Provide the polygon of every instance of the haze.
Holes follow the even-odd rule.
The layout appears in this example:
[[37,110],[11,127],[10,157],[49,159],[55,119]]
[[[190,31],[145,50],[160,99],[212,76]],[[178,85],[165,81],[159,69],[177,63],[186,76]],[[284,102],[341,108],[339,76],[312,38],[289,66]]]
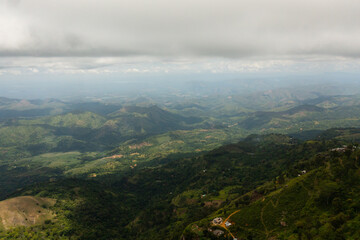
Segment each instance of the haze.
[[77,89],[73,94],[94,84],[101,94],[108,93],[104,89],[119,90],[118,84],[112,84],[121,82],[121,91],[132,86],[123,83],[137,81],[156,82],[160,80],[176,84],[180,81],[235,80],[239,79],[241,83],[246,80],[248,85],[254,79],[266,79],[266,81],[287,77],[297,84],[305,79],[321,79],[326,81],[330,73],[345,74],[342,78],[356,81],[359,75],[360,63],[360,2],[355,0],[336,1],[332,0],[302,1],[266,0],[248,1],[227,0],[223,1],[166,1],[162,0],[148,1],[104,1],[84,0],[72,1],[38,0],[28,1],[0,0],[0,74],[1,94],[12,97],[35,97],[64,96],[69,89]]

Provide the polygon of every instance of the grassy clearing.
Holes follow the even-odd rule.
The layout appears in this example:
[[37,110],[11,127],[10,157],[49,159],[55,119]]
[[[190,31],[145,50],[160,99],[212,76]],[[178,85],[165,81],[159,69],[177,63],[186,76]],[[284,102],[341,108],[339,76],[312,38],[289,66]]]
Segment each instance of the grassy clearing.
[[7,229],[14,227],[21,226],[29,226],[43,223],[47,220],[52,219],[55,215],[47,208],[55,204],[56,200],[48,198],[44,198],[29,196],[22,196],[19,197],[8,199],[0,202],[0,217],[1,221],[0,224],[0,228]]
[[47,167],[52,168],[69,169],[81,163],[81,159],[80,161],[78,157],[82,154],[79,152],[67,152],[63,153],[48,153],[39,155],[29,158],[22,159],[18,164],[19,165],[24,165],[29,168]]

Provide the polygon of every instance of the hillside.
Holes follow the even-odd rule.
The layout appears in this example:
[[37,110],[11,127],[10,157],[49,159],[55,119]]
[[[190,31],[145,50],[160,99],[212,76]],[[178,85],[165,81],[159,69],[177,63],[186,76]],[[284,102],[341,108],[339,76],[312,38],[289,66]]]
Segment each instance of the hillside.
[[115,0],[96,1],[0,0],[0,240],[360,240],[360,0],[335,1],[313,0],[292,1],[280,0],[181,1]]
[[[356,224],[356,208],[359,197],[357,194],[359,173],[357,160],[360,153],[358,149],[353,148],[331,151],[342,146],[346,141],[339,138],[324,139],[301,142],[284,135],[273,134],[269,135],[252,135],[238,143],[224,146],[198,157],[181,159],[153,167],[134,169],[127,174],[120,176],[113,174],[82,180],[78,179],[58,180],[25,188],[13,195],[31,195],[58,199],[58,203],[51,209],[57,212],[57,220],[43,230],[35,230],[40,234],[50,232],[55,236],[72,236],[76,238],[99,239],[179,239],[182,234],[185,239],[217,239],[210,231],[220,227],[210,227],[210,221],[216,217],[228,217],[231,213],[241,210],[230,218],[233,225],[229,229],[234,236],[246,239],[261,239],[274,236],[285,239],[300,232],[300,223],[305,221],[307,225],[301,227],[306,234],[310,234],[311,229],[332,228],[326,223],[335,224],[339,212],[334,207],[335,201],[340,201],[337,206],[344,206],[341,210],[345,215],[339,224],[344,227],[339,236],[356,236],[353,229]],[[306,215],[313,215],[322,221],[307,223]],[[32,227],[24,229],[14,229],[10,233],[34,231]],[[342,130],[343,134],[351,134],[354,130]],[[60,227],[60,223],[66,226],[66,231]],[[259,216],[263,216],[265,228]],[[322,236],[318,231],[311,234]]]
[[8,230],[11,228],[21,226],[29,226],[39,224],[43,224],[47,221],[51,219],[55,216],[48,208],[55,204],[55,200],[47,198],[43,198],[30,196],[21,196],[19,197],[11,198],[0,202],[0,230]]
[[[360,155],[360,151],[351,146],[345,149],[341,148],[317,155],[311,160],[301,163],[303,170],[295,177],[291,177],[290,171],[284,172],[273,181],[265,184],[248,193],[234,199],[211,216],[198,222],[191,224],[184,233],[183,239],[198,239],[199,236],[204,236],[200,239],[213,239],[215,233],[235,236],[239,239],[358,239],[360,235],[359,226],[360,226],[359,209],[360,204],[359,185],[360,176],[358,159]],[[212,220],[217,217],[221,217],[224,222],[228,222],[228,226],[214,224]],[[313,164],[320,165],[314,169]]]
[[8,98],[0,97],[0,120],[7,119],[22,117],[31,117],[44,116],[63,112],[67,105],[66,103],[55,99],[39,100],[12,99]]
[[[335,217],[332,207],[322,208],[314,199],[321,190],[318,184],[333,182],[344,189],[358,186],[349,172],[342,172],[343,182],[325,175],[334,166],[337,158],[346,163],[346,151],[335,154],[331,150],[357,144],[360,140],[360,114],[356,96],[336,96],[328,97],[312,94],[310,99],[298,95],[296,101],[289,101],[296,95],[280,91],[280,96],[275,92],[269,93],[273,99],[283,98],[284,102],[265,111],[259,106],[260,111],[250,106],[241,105],[238,97],[215,98],[208,102],[206,97],[195,102],[177,100],[172,103],[166,102],[160,107],[142,102],[137,105],[97,103],[73,103],[62,108],[62,114],[49,114],[45,116],[9,118],[0,121],[0,199],[6,199],[23,196],[57,199],[56,204],[48,208],[56,214],[53,220],[44,224],[9,229],[0,233],[0,238],[15,239],[19,236],[34,233],[35,238],[45,238],[51,235],[55,239],[63,238],[84,239],[178,239],[182,236],[186,239],[217,238],[212,232],[218,228],[226,234],[227,230],[223,227],[211,227],[210,222],[216,217],[229,218],[234,224],[229,229],[233,235],[245,239],[279,238],[285,240],[302,231],[297,227],[297,220],[303,219],[303,206],[311,205],[314,212],[305,212],[320,219]],[[356,224],[356,219],[345,209],[344,229],[337,236],[357,236],[346,224]],[[25,101],[4,99],[4,104],[10,108],[17,104],[25,106]],[[306,231],[306,235],[312,228],[320,229],[326,220],[314,223]],[[260,219],[258,210],[262,216],[264,224],[250,226],[250,220],[254,223]],[[254,218],[241,219],[241,212],[253,213]],[[277,214],[279,203],[286,213],[293,209],[293,214]],[[44,101],[29,100],[27,106],[31,108]],[[275,222],[286,222],[273,225],[266,223],[272,215]],[[343,165],[357,172],[357,164]],[[313,174],[322,174],[322,178],[315,183]],[[317,231],[313,231],[311,236],[324,237]],[[347,198],[358,199],[356,194],[349,193]],[[297,183],[304,185],[307,190],[295,187]],[[358,149],[354,149],[351,156],[356,158]],[[295,205],[291,205],[287,199],[291,199]],[[301,170],[306,170],[306,174],[301,175]],[[345,201],[340,204],[347,206]]]
[[[83,174],[89,174],[101,172],[106,173],[113,169],[119,171],[128,170],[132,160],[141,161],[149,161],[156,158],[154,151],[145,159],[139,159],[134,155],[125,163],[120,163],[111,158],[103,158],[115,155],[107,152],[120,146],[124,149],[129,149],[129,146],[136,145],[153,136],[180,129],[184,130],[192,129],[203,121],[199,118],[191,118],[172,113],[155,106],[145,107],[128,106],[113,114],[103,115],[85,111],[77,111],[61,114],[30,118],[19,118],[0,121],[0,199],[16,189],[36,182],[47,181],[51,178]],[[88,108],[97,108],[92,103]],[[174,153],[169,151],[163,155]],[[133,150],[129,155],[137,152]],[[196,148],[190,148],[189,152]],[[116,153],[120,155],[126,153]],[[75,170],[70,171],[70,167]]]
[[154,106],[148,108],[128,107],[131,111],[126,110],[103,116],[92,112],[75,112],[51,116],[41,117],[30,119],[19,119],[6,121],[0,124],[0,146],[9,148],[13,147],[27,151],[31,154],[36,154],[45,152],[78,150],[82,151],[110,149],[123,141],[166,132],[171,130],[186,129],[192,128],[191,124],[202,122],[200,118],[187,118],[169,112]]
[[302,131],[317,130],[324,130],[336,127],[338,128],[343,127],[359,127],[360,122],[359,107],[358,105],[348,106],[339,106],[332,108],[324,108],[313,105],[301,105],[282,111],[262,111],[251,113],[244,117],[239,118],[238,126],[247,130],[256,131],[263,133],[277,132],[280,133],[298,133]]
[[312,113],[323,112],[324,109],[321,108],[316,106],[310,105],[300,105],[284,111],[274,112],[266,112],[262,111],[256,112],[252,114],[238,125],[242,127],[249,129],[262,127],[266,124],[270,124],[272,120],[277,118],[282,120],[287,121],[294,119],[302,118]]

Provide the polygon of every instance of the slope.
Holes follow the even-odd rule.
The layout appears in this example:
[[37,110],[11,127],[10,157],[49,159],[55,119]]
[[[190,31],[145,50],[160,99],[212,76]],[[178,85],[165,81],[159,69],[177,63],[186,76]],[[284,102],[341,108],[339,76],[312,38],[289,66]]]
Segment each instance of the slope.
[[47,208],[55,204],[55,200],[47,198],[43,198],[30,196],[21,196],[19,197],[12,198],[0,202],[0,229],[9,229],[13,227],[22,226],[29,226],[37,224],[43,224],[46,220],[50,220],[54,217],[53,213]]
[[[360,151],[351,145],[346,148],[337,148],[317,155],[311,159],[298,164],[298,176],[292,177],[290,171],[283,172],[275,181],[269,182],[242,196],[233,200],[222,209],[205,219],[190,225],[184,232],[184,239],[198,239],[201,235],[203,239],[215,239],[214,231],[218,229],[224,232],[223,236],[230,233],[240,239],[358,239],[360,235],[358,230],[360,225],[359,211],[360,201],[360,182],[359,161]],[[227,227],[211,224],[211,220],[216,217],[225,217],[231,213],[235,213],[227,221],[231,224]],[[309,171],[299,170],[305,168]]]

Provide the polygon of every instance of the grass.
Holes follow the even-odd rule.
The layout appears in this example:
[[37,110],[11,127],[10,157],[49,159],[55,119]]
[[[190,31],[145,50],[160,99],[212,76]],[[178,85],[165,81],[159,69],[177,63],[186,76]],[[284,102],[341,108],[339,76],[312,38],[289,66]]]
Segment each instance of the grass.
[[0,217],[1,221],[0,224],[0,228],[7,229],[18,226],[27,226],[44,223],[46,219],[47,220],[52,219],[55,215],[47,208],[55,204],[56,200],[47,198],[43,198],[30,196],[21,196],[14,198],[8,199],[0,202]]
[[27,166],[27,167],[31,168],[42,167],[57,168],[64,169],[64,170],[69,169],[81,163],[81,159],[80,161],[78,157],[82,154],[79,152],[67,152],[63,153],[62,152],[58,153],[48,153],[42,154],[29,158],[22,159],[18,164]]
[[30,143],[35,143],[40,142],[45,138],[52,135],[49,130],[47,130],[41,127],[27,126],[7,126],[9,127],[4,127],[0,128],[0,146],[4,147],[11,146],[15,146],[22,145]]
[[56,127],[75,127],[90,128],[94,129],[102,127],[106,121],[106,118],[91,112],[86,112],[82,113],[76,114],[71,113],[56,115],[57,116],[43,117],[31,120],[19,120],[19,123],[23,125],[40,125],[45,124]]
[[124,166],[124,164],[122,164],[117,160],[106,158],[101,158],[84,164],[77,167],[72,168],[67,171],[63,172],[67,175],[80,175],[90,173],[97,173],[101,172],[102,176],[109,173],[113,171],[112,170],[118,169],[122,166]]
[[[237,236],[241,236],[241,234],[247,231],[254,231],[266,238],[268,238],[272,233],[280,230],[289,225],[293,225],[301,214],[302,209],[304,208],[311,196],[310,190],[304,187],[304,184],[309,187],[313,186],[315,172],[310,172],[305,175],[292,179],[280,188],[274,191],[246,207],[242,208],[240,212],[232,217],[232,219],[237,227],[234,230]],[[281,223],[287,225],[282,227]]]
[[238,196],[238,194],[232,194],[229,192],[233,189],[237,188],[239,186],[229,186],[219,191],[219,195],[217,196],[210,196],[212,197],[208,200],[218,200],[225,201],[227,198],[232,199],[233,196]]
[[188,204],[195,203],[199,200],[200,200],[202,194],[202,190],[188,190],[190,191],[186,191],[178,195],[172,199],[172,204],[173,204],[178,207],[180,207]]
[[[229,228],[234,235],[238,237],[246,237],[248,233],[254,234],[260,239],[270,238],[275,231],[280,231],[285,227],[281,225],[281,221],[287,225],[294,225],[301,215],[301,212],[311,198],[314,191],[313,187],[317,172],[315,170],[307,173],[307,174],[296,177],[290,180],[277,189],[262,197],[246,206],[236,208],[233,202],[237,201],[237,194],[231,194],[231,190],[237,187],[235,186],[229,186],[219,191],[219,195],[217,196],[205,197],[214,200],[220,200],[224,201],[227,199],[231,201],[226,207],[219,209],[211,214],[206,218],[194,223],[205,229],[210,226],[211,220],[216,217],[221,217],[225,218],[235,211],[240,210],[239,212],[233,215],[230,220],[234,224]],[[264,185],[259,187],[258,192],[263,188],[268,188],[270,183],[265,183]],[[192,192],[187,190],[185,195],[188,195]],[[308,189],[304,187],[308,185]]]

